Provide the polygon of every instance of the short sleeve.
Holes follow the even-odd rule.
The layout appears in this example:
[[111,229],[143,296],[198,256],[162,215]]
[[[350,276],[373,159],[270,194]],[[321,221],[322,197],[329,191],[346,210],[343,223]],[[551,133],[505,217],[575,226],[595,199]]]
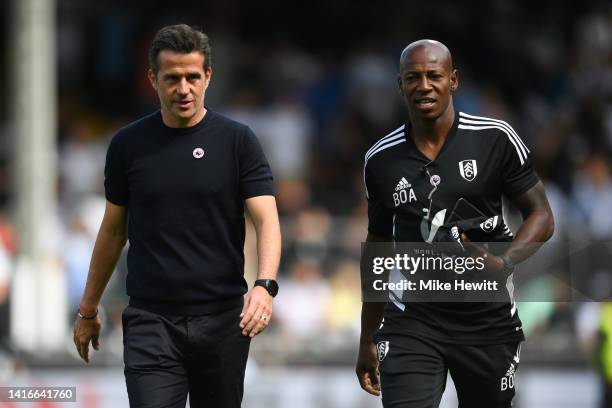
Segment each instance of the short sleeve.
[[117,134],[112,139],[108,148],[106,158],[104,173],[105,178],[104,183],[106,199],[114,204],[123,206],[127,205],[129,198],[129,193],[126,170],[124,145],[121,141],[119,134]]
[[379,190],[369,169],[366,162],[364,169],[364,180],[366,189],[366,193],[368,205],[368,231],[372,234],[385,237],[393,235],[393,211],[386,207],[382,198],[378,190]]
[[273,176],[268,162],[257,138],[250,128],[247,127],[245,133],[241,139],[238,148],[240,188],[243,199],[265,195],[274,195]]
[[502,139],[502,153],[501,168],[503,192],[507,197],[515,197],[525,192],[535,185],[540,180],[534,169],[532,161],[531,152],[515,131],[508,125],[506,125]]

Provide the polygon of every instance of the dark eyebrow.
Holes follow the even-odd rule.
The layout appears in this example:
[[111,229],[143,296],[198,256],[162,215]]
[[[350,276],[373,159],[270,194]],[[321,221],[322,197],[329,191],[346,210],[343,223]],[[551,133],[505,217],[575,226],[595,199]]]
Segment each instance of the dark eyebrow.
[[[165,73],[162,78],[165,79],[177,79],[181,77],[181,75],[173,73]],[[201,73],[197,72],[193,72],[189,73],[186,73],[185,76],[187,78],[200,78],[202,77]]]
[[404,76],[412,74],[419,74],[424,73],[429,75],[433,74],[437,74],[444,75],[444,70],[442,69],[431,69],[426,71],[412,70],[407,70],[402,73],[402,76]]

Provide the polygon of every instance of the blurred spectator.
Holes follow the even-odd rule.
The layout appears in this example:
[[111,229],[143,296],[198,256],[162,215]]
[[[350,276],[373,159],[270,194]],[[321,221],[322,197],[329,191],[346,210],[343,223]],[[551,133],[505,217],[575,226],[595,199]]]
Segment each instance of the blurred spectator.
[[285,344],[290,345],[292,350],[299,351],[305,342],[315,340],[326,329],[326,310],[330,297],[330,290],[328,282],[323,278],[320,266],[315,262],[296,261],[290,268],[289,275],[285,278],[279,280],[279,285],[282,289],[277,298],[274,308],[280,331],[286,340]]
[[8,345],[9,331],[10,327],[9,312],[9,300],[11,283],[12,265],[11,256],[4,245],[0,245],[0,350],[5,349]]
[[8,380],[13,371],[13,359],[11,356],[15,350],[10,341],[10,307],[11,285],[13,270],[13,262],[16,251],[16,245],[13,230],[4,213],[0,212],[0,382]]
[[347,260],[342,262],[337,266],[329,279],[331,294],[330,300],[327,308],[326,317],[330,332],[335,334],[341,338],[341,341],[348,336],[358,336],[360,329],[361,291],[360,280],[355,277],[359,275],[359,264],[356,260],[350,261]]
[[103,171],[107,145],[107,140],[94,131],[94,123],[85,118],[79,120],[70,127],[66,140],[60,148],[59,159],[60,175],[62,183],[62,204],[68,212],[92,194],[97,194],[103,196]]
[[275,182],[276,188],[276,193],[278,204],[280,214],[284,216],[294,216],[302,210],[306,208],[311,199],[311,195],[309,187],[305,181],[299,180],[285,180]]
[[309,155],[310,137],[313,127],[310,117],[302,105],[286,101],[280,101],[271,106],[263,108],[246,105],[237,105],[229,106],[223,109],[227,115],[250,126],[257,135],[275,173],[275,179],[281,181],[295,179],[303,179],[306,175],[306,168],[309,161]]
[[601,383],[601,390],[599,408],[608,408],[612,407],[612,302],[607,302],[599,303],[590,302],[578,304],[576,316],[577,334],[582,351],[588,356],[599,374]]
[[612,238],[612,219],[610,211],[612,208],[612,176],[610,172],[610,164],[601,153],[593,152],[591,156],[577,173],[574,183],[574,198],[579,216],[579,220],[586,225],[591,235],[595,239],[604,240]]
[[105,206],[105,200],[101,197],[95,196],[91,196],[82,200],[79,207],[73,214],[72,219],[66,232],[66,238],[62,247],[64,267],[67,275],[68,282],[69,314],[71,319],[74,315],[74,311],[78,309],[80,300],[86,283],[91,255],[97,235],[99,226],[103,218]]

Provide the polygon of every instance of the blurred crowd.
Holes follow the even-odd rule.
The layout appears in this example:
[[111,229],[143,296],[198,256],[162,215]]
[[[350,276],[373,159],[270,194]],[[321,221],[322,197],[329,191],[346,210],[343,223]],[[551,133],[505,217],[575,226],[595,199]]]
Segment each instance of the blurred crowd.
[[[166,5],[143,7],[151,2],[88,2],[58,0],[59,180],[58,195],[63,242],[59,256],[67,277],[71,319],[86,280],[90,255],[104,208],[103,173],[106,147],[117,128],[157,108],[158,101],[146,78],[146,47],[156,29],[167,23],[185,22],[201,26],[211,37],[213,76],[206,100],[208,107],[249,125],[260,139],[274,173],[283,232],[283,253],[273,326],[254,346],[277,351],[254,355],[272,361],[352,363],[359,327],[360,301],[359,254],[367,229],[367,212],[362,177],[364,152],[377,140],[406,120],[396,81],[398,56],[407,43],[423,37],[438,39],[450,48],[460,75],[460,86],[454,97],[458,110],[508,121],[532,150],[539,175],[544,180],[556,221],[555,242],[612,242],[612,9],[610,2],[540,2],[523,7],[517,2],[495,1],[488,5],[459,6],[457,2],[430,2],[422,13],[412,2],[396,2],[384,7],[346,1],[331,2],[314,11],[305,5],[274,3],[264,10],[235,1],[185,2],[184,10]],[[539,283],[537,302],[525,302],[520,312],[534,348],[541,344],[542,356],[552,359],[578,349],[593,352],[600,326],[599,303],[575,303],[550,281]],[[612,267],[605,243],[598,260],[579,269],[585,288],[596,288],[586,298],[612,299]],[[0,217],[0,303],[5,311],[10,277],[10,261],[18,249],[19,238],[5,215]],[[110,337],[120,328],[120,312],[126,301],[124,285],[125,267],[121,262],[104,302]],[[0,202],[6,211],[12,200],[7,180],[10,135],[4,132],[0,146]],[[253,239],[246,240],[246,270],[251,281],[257,271]],[[0,132],[9,118],[1,116]],[[4,316],[1,331],[6,335]]]

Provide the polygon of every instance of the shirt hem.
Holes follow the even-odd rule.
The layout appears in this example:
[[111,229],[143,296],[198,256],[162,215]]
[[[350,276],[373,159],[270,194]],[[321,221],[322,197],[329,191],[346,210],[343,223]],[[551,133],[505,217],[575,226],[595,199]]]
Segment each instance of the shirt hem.
[[161,314],[183,316],[212,314],[226,311],[243,306],[243,297],[239,296],[226,299],[196,303],[181,303],[157,301],[150,300],[133,297],[130,297],[129,304],[130,306],[151,312]]

